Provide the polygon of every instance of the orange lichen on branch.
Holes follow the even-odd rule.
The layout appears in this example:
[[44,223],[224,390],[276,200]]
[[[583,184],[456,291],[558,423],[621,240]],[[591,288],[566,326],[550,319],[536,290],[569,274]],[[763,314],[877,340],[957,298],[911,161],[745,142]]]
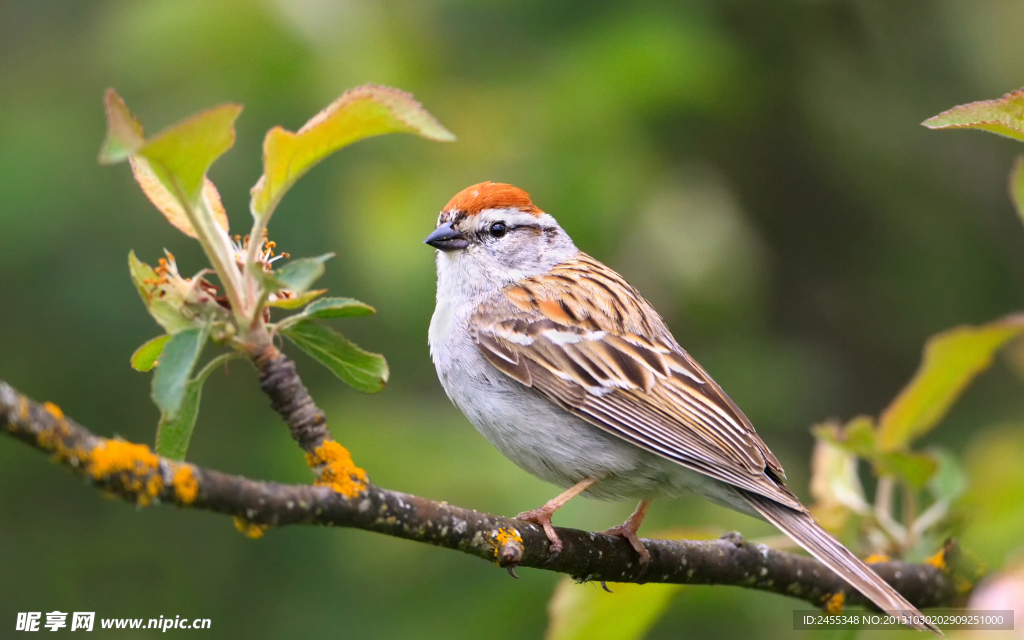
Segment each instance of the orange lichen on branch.
[[63,460],[64,454],[62,436],[63,435],[62,423],[58,422],[55,426],[40,429],[36,437],[36,440],[40,447],[55,454],[57,460]]
[[175,469],[172,480],[172,484],[177,498],[184,504],[192,504],[195,500],[198,494],[198,482],[196,478],[191,465],[183,464]]
[[256,524],[248,521],[241,517],[234,517],[234,526],[242,534],[251,539],[258,539],[262,537],[269,526],[267,525]]
[[884,554],[876,553],[871,555],[864,560],[865,563],[870,564],[883,562],[887,562],[891,560],[890,556]]
[[843,612],[845,601],[845,596],[843,592],[837,592],[829,598],[827,600],[824,604],[824,609],[831,614],[837,614]]
[[64,420],[65,418],[63,411],[55,404],[48,401],[43,403],[43,408],[56,419],[60,421]]
[[319,486],[327,486],[349,498],[353,498],[365,490],[367,485],[367,476],[364,470],[355,465],[348,450],[335,440],[327,439],[312,452],[306,454],[307,464],[319,474],[315,484]]
[[89,457],[89,471],[94,478],[102,479],[116,473],[123,472],[143,474],[148,474],[156,471],[160,460],[146,445],[136,444],[122,440],[106,440],[92,451]]
[[945,548],[941,549],[935,554],[924,561],[925,563],[934,567],[942,571],[947,571],[947,564],[945,558]]
[[521,546],[523,541],[521,536],[517,529],[510,527],[501,527],[493,534],[493,552],[496,558],[500,558],[502,549],[511,543],[516,543]]
[[[69,433],[67,421],[61,409],[56,405],[50,402],[46,402],[41,406],[55,421],[52,427],[42,428],[38,433],[36,439],[38,444],[55,455],[56,460],[61,461],[73,454],[67,450],[64,440]],[[21,407],[28,415],[27,400]]]
[[18,395],[19,413],[19,420],[23,422],[27,421],[30,416],[30,403],[27,397],[23,395]]
[[145,505],[150,503],[162,492],[164,485],[159,470],[159,459],[147,446],[120,440],[106,440],[85,456],[88,464],[88,472],[95,480],[106,481],[118,476],[126,490],[135,495],[138,504]]

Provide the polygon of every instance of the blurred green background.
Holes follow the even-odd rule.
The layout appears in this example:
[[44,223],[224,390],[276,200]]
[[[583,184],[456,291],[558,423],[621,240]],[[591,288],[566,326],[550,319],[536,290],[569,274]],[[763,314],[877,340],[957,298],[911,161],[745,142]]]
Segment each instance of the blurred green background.
[[[272,239],[295,256],[335,251],[324,285],[377,306],[378,315],[338,326],[364,347],[387,355],[392,381],[379,396],[358,395],[299,353],[299,370],[329,416],[332,431],[379,485],[507,515],[537,506],[557,492],[504,460],[449,403],[435,377],[425,341],[434,295],[432,252],[421,244],[445,202],[462,187],[484,180],[515,182],[563,224],[580,247],[625,274],[665,316],[677,337],[741,405],[786,467],[794,489],[805,498],[812,422],[879,411],[914,372],[925,337],[955,324],[983,322],[1019,308],[1024,284],[1024,232],[1004,187],[1016,143],[972,132],[932,133],[917,123],[955,104],[998,96],[1024,84],[1024,4],[989,0],[620,2],[421,0],[116,1],[0,0],[0,377],[103,434],[151,443],[158,415],[148,396],[150,377],[130,370],[127,357],[158,331],[128,280],[128,249],[152,263],[166,246],[187,274],[203,266],[198,245],[171,228],[137,189],[126,167],[99,167],[94,160],[104,132],[102,92],[114,85],[151,132],[224,100],[244,103],[236,147],[211,170],[237,233],[249,228],[248,190],[259,175],[262,134],[276,123],[293,130],[347,88],[370,81],[410,90],[460,141],[446,146],[402,135],[362,142],[319,166],[287,195],[271,226]],[[96,611],[98,617],[211,617],[214,638],[528,638],[542,635],[556,574],[522,569],[522,581],[471,557],[359,531],[290,528],[249,541],[223,516],[165,508],[138,510],[104,498],[29,448],[0,440],[0,638],[9,636],[17,611]],[[958,535],[994,569],[1024,543],[1024,397],[1013,367],[1002,363],[981,378],[928,440],[961,452],[973,483]],[[208,383],[189,460],[257,478],[308,483],[310,472],[243,362]],[[650,637],[791,637],[792,600],[746,590],[704,587],[684,590]],[[686,526],[771,536],[771,527],[696,499],[654,505],[644,531]],[[559,524],[596,529],[619,523],[634,506],[579,501],[559,513]],[[120,631],[116,637],[157,637],[157,633]]]

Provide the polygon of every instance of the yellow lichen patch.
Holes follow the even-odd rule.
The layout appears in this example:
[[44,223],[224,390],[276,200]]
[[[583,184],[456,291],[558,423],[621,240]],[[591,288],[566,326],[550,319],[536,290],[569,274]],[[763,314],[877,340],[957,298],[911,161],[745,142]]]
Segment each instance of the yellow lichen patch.
[[98,481],[110,480],[115,474],[121,474],[121,480],[125,489],[135,495],[139,504],[147,505],[163,491],[163,481],[159,473],[159,459],[147,446],[120,440],[106,440],[94,449],[86,456],[89,474]]
[[139,494],[138,499],[138,503],[144,506],[149,504],[155,497],[159,496],[162,491],[164,486],[162,477],[157,473],[149,476],[145,484],[145,488],[144,492]]
[[89,471],[94,478],[102,479],[118,472],[143,473],[147,474],[156,470],[160,459],[145,445],[137,444],[121,440],[107,440],[93,450],[89,457],[90,466]]
[[190,504],[194,502],[198,494],[198,482],[192,470],[191,465],[183,465],[177,467],[172,478],[172,482],[175,492],[176,497],[184,504]]
[[319,486],[327,486],[349,498],[353,498],[365,490],[367,483],[367,476],[364,470],[355,465],[348,450],[339,443],[331,439],[327,439],[311,453],[306,454],[307,464],[312,468],[319,471],[315,484]]
[[944,555],[945,551],[944,549],[940,549],[937,553],[925,560],[925,563],[935,567],[942,571],[947,571],[947,566]]
[[[42,406],[44,410],[54,418],[53,426],[44,427],[39,430],[36,441],[41,448],[55,453],[57,460],[64,460],[66,451],[63,440],[71,432],[61,408],[50,402],[45,402]],[[28,419],[30,411],[28,401],[23,398],[24,402],[19,410],[25,414],[24,419]]]
[[65,446],[65,437],[70,434],[66,421],[61,421],[49,427],[41,428],[36,437],[36,442],[39,447],[54,454],[53,458],[59,462],[63,461],[70,455]]
[[258,539],[262,537],[269,526],[252,523],[240,517],[234,517],[234,526],[242,534],[251,539]]
[[522,543],[522,538],[518,531],[514,528],[508,527],[501,527],[494,535],[494,540],[493,551],[496,558],[498,557],[502,548],[510,542]]
[[42,449],[51,453],[51,460],[63,464],[70,460],[72,466],[77,468],[79,460],[86,458],[89,454],[78,448],[67,448],[67,437],[71,433],[66,421],[62,421],[50,427],[41,428],[36,435],[36,444]]
[[890,556],[883,554],[876,553],[871,555],[864,560],[865,563],[870,564],[882,562],[887,562],[891,560]]
[[29,400],[25,396],[21,395],[18,397],[19,405],[19,420],[23,422],[27,421],[30,415],[30,407]]
[[49,451],[58,453],[58,458],[60,458],[59,451],[62,445],[61,440],[61,436],[56,427],[47,427],[39,430],[36,441],[40,448]]
[[62,410],[55,404],[48,401],[43,403],[43,408],[55,418],[59,421],[64,419],[64,415]]
[[825,602],[824,607],[827,612],[831,614],[837,614],[843,611],[845,600],[845,596],[843,592],[838,592],[832,596]]

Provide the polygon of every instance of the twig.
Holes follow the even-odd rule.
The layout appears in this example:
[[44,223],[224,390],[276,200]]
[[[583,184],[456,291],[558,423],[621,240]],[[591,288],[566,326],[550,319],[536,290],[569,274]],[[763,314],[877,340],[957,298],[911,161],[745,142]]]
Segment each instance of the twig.
[[[635,582],[640,572],[635,552],[623,538],[558,528],[564,547],[558,557],[552,557],[544,531],[534,525],[380,488],[364,480],[339,489],[334,482],[313,486],[257,481],[159,457],[143,445],[100,437],[69,419],[54,404],[36,404],[0,380],[0,430],[44,452],[100,488],[138,505],[166,503],[236,516],[236,526],[252,537],[259,537],[267,527],[306,524],[357,528],[461,551],[509,568],[532,567],[568,574],[587,581]],[[736,533],[714,541],[644,540],[653,560],[644,575],[645,582],[733,585],[786,595],[820,606],[841,591],[849,604],[866,604],[865,599],[814,559],[747,542]],[[949,545],[939,561],[923,564],[888,562],[873,564],[874,569],[919,608],[950,606],[966,598],[962,577],[954,569],[955,546]],[[309,442],[317,452],[328,442],[342,448],[329,438],[316,447],[314,431],[299,430],[300,442]],[[294,387],[296,394],[309,396],[303,388]],[[321,418],[312,420],[323,427]]]
[[272,408],[282,416],[290,430],[292,437],[305,452],[311,453],[331,437],[326,425],[326,415],[315,403],[297,373],[295,363],[273,346],[269,346],[254,358],[259,374],[260,389],[270,397]]

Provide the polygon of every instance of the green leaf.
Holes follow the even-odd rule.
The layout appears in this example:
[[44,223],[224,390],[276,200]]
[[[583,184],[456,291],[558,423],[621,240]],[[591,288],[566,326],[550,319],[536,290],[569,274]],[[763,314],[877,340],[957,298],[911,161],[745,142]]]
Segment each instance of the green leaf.
[[654,624],[660,619],[675,596],[684,589],[684,585],[654,584],[611,583],[609,587],[612,593],[607,593],[594,583],[576,584],[572,578],[564,577],[557,586],[549,605],[550,622],[545,635],[545,640],[636,640],[644,637]]
[[143,372],[149,371],[156,365],[158,360],[171,336],[169,335],[162,335],[148,341],[142,345],[135,351],[131,357],[131,365],[135,370]]
[[129,271],[138,292],[151,316],[170,334],[175,334],[185,330],[195,328],[196,323],[182,314],[184,302],[180,295],[166,292],[162,296],[154,283],[159,279],[153,268],[136,257],[132,250],[129,255]]
[[371,315],[376,311],[373,307],[355,299],[344,297],[329,297],[314,302],[304,309],[303,315],[309,318],[325,319],[329,318],[356,317]]
[[857,457],[839,442],[841,436],[839,425],[832,423],[817,426],[812,429],[816,436],[816,443],[812,454],[810,491],[815,500],[815,512],[822,519],[823,512],[828,515],[822,522],[828,529],[839,529],[845,519],[845,511],[861,514],[870,511],[857,470]]
[[[872,417],[859,416],[849,421],[843,428],[831,423],[813,427],[812,431],[820,442],[833,446],[851,456],[857,456],[872,463],[877,475],[895,476],[916,488],[922,488],[936,471],[937,463],[933,455],[902,450],[894,451],[883,451],[879,449],[877,434]],[[855,462],[845,461],[838,452],[821,452],[820,471],[828,481],[835,482],[843,476],[834,477],[830,474],[853,473],[856,478]],[[855,499],[844,503],[854,511],[860,513],[855,506],[863,503],[863,492],[857,479],[857,490],[861,501]],[[812,462],[812,493],[814,493],[814,479],[819,472],[819,464],[816,457]],[[852,471],[844,471],[842,467],[848,464],[854,464]],[[814,494],[819,503],[828,502]],[[820,455],[816,446],[815,455]]]
[[877,446],[874,420],[868,416],[859,416],[848,422],[843,431],[843,437],[847,448],[852,452],[865,459],[871,459],[877,454]]
[[305,292],[325,271],[324,263],[336,254],[328,253],[312,258],[301,258],[293,260],[271,274],[282,290],[286,289],[298,294]]
[[[1001,567],[1012,554],[1019,553],[1022,544],[1021,533],[1024,529],[1024,458],[1024,432],[1019,421],[999,427],[983,429],[971,434],[969,445],[964,447],[964,463],[970,482],[964,499],[969,506],[968,517],[963,519],[958,537],[963,543],[963,548],[972,550],[969,555],[975,555],[990,566]],[[1020,598],[1012,594],[1009,598]]]
[[1024,88],[994,100],[976,102],[955,107],[924,121],[922,125],[933,129],[966,128],[980,129],[1018,140],[1024,141]]
[[850,453],[865,459],[872,460],[877,454],[877,442],[873,418],[861,415],[851,419],[847,424],[842,426],[833,422],[829,422],[811,427],[811,431],[817,439],[827,441],[840,447]]
[[311,321],[304,321],[280,330],[283,334],[302,350],[328,368],[343,381],[362,392],[373,393],[383,389],[389,376],[389,369],[383,356],[363,351],[338,333],[328,328]]
[[156,441],[156,452],[160,455],[175,460],[184,460],[198,415],[203,385],[211,373],[217,368],[238,355],[234,353],[225,353],[213,359],[188,382],[180,408],[174,418],[162,413],[158,426]]
[[137,289],[144,302],[149,303],[148,297],[151,286],[146,281],[154,281],[158,278],[155,270],[149,265],[139,260],[132,249],[128,255],[130,275]]
[[[224,105],[179,124],[146,142],[142,125],[130,112],[122,98],[112,89],[108,89],[104,100],[108,124],[107,135],[99,155],[100,164],[108,164],[130,160],[134,177],[147,197],[177,229],[194,238],[198,237],[179,196],[188,193],[193,175],[176,178],[181,189],[177,189],[170,175],[179,170],[187,174],[197,168],[177,156],[197,153],[201,161],[205,152],[208,161],[201,171],[202,196],[216,223],[227,232],[228,226],[227,217],[218,192],[213,183],[204,177],[209,166],[223,150],[210,157],[210,146],[225,145],[224,135],[228,135],[225,149],[230,147],[234,137],[233,125],[229,122],[225,130],[221,121],[235,109],[233,120],[241,108],[235,105]],[[187,146],[192,143],[196,144],[194,149]]]
[[112,164],[124,161],[139,150],[144,144],[144,134],[142,126],[138,120],[132,116],[123,99],[114,89],[110,88],[105,95],[105,107],[107,122],[107,130],[106,137],[101,147],[98,159],[101,164]]
[[282,298],[278,298],[267,302],[265,306],[289,310],[295,310],[303,307],[316,298],[327,292],[327,288],[307,291],[294,297]]
[[153,171],[169,192],[190,203],[196,203],[207,171],[214,161],[233,145],[235,138],[234,123],[242,109],[241,105],[225,104],[200,113],[167,129],[146,142],[137,153],[149,161]]
[[294,133],[277,126],[267,132],[263,147],[264,173],[252,190],[251,210],[257,219],[272,212],[287,190],[302,176],[323,159],[346,145],[368,137],[397,132],[413,133],[436,141],[452,141],[456,138],[407,93],[383,86],[365,85],[348,91]]
[[355,299],[343,297],[329,297],[309,304],[302,312],[283,319],[277,326],[278,331],[283,331],[289,326],[311,319],[323,319],[366,316],[372,314],[376,311],[373,307]]
[[1011,199],[1018,214],[1022,221],[1024,221],[1024,154],[1016,158],[1010,174],[1009,189]]
[[[145,157],[133,156],[130,161],[133,175],[141,189],[150,201],[165,217],[172,225],[189,237],[198,238],[198,234],[181,201],[159,178],[152,165]],[[226,213],[215,185],[207,178],[204,182],[202,196],[217,225],[226,232],[229,227]]]
[[193,328],[174,335],[164,348],[160,364],[153,379],[152,388],[152,398],[163,414],[172,419],[177,416],[185,396],[186,386],[207,338],[207,330],[198,328]]
[[890,452],[880,452],[875,459],[876,475],[889,475],[897,477],[916,489],[923,488],[935,474],[938,467],[938,462],[932,454],[907,451],[894,451]]
[[946,500],[951,502],[961,496],[968,488],[967,476],[958,459],[955,455],[948,451],[939,449],[933,452],[938,464],[937,470],[928,483],[928,488],[937,500]]
[[927,341],[921,365],[913,378],[881,415],[878,430],[878,446],[881,451],[900,451],[916,438],[926,433],[938,423],[970,382],[991,365],[995,352],[1024,331],[1024,315],[1017,315],[976,327],[966,326],[957,327],[934,336]]

